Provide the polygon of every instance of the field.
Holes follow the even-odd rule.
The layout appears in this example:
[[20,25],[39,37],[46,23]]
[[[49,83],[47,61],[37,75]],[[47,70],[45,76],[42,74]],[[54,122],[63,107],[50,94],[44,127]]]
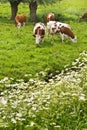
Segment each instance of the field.
[[[35,23],[31,23],[29,20],[29,10],[26,4],[21,4],[19,7],[19,12],[17,13],[25,13],[27,16],[27,23],[26,27],[22,28],[19,31],[14,25],[14,21],[10,21],[10,9],[9,4],[0,4],[0,26],[1,24],[0,33],[0,54],[1,52],[0,59],[0,79],[6,77],[19,79],[22,78],[24,79],[26,74],[32,74],[34,78],[36,73],[38,73],[41,71],[48,71],[48,75],[50,73],[54,73],[54,74],[59,71],[59,72],[63,69],[65,65],[69,65],[70,66],[72,62],[73,61],[80,55],[78,54],[84,50],[87,50],[86,40],[87,36],[87,28],[86,24],[87,24],[85,21],[81,22],[78,22],[79,16],[86,10],[85,7],[80,7],[71,8],[63,7],[61,6],[64,6],[63,2],[59,3],[53,7],[49,6],[45,7],[38,7],[37,13],[38,21],[40,21],[44,22],[46,14],[52,9],[55,14],[56,12],[56,17],[59,21],[64,22],[70,24],[71,27],[73,31],[77,37],[77,42],[78,43],[74,44],[70,41],[66,42],[62,45],[60,37],[59,35],[55,36],[55,41],[51,42],[53,40],[49,37],[50,38],[45,37],[45,41],[44,42],[40,47],[36,47],[35,42],[35,40],[32,35],[33,33],[33,28]],[[56,11],[57,12],[59,13],[57,15]],[[44,14],[42,13],[40,12],[44,12]],[[77,2],[76,5],[78,5]],[[68,6],[68,4],[65,5]],[[8,12],[6,10],[7,8]]]
[[0,3],[0,130],[61,130],[87,130],[87,69],[87,21],[82,19],[79,23],[79,18],[83,13],[87,11],[87,1],[85,0],[63,0],[53,5],[38,6],[37,13],[37,22],[40,21],[46,23],[45,16],[50,12],[54,12],[56,16],[56,20],[67,23],[70,25],[74,33],[77,37],[77,43],[73,43],[69,40],[62,43],[59,35],[54,36],[55,41],[52,41],[51,37],[45,37],[45,41],[37,47],[35,44],[35,40],[33,36],[32,37],[33,32],[33,28],[35,23],[31,23],[29,19],[29,10],[27,4],[20,4],[18,13],[25,13],[27,17],[27,21],[26,26],[19,29],[16,28],[13,21],[10,20],[10,7],[9,3]]

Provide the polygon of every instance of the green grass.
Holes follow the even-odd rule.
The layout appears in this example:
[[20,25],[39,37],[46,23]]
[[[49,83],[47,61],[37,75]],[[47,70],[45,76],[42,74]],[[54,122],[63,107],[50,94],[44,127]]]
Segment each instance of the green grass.
[[[26,83],[25,84],[24,80],[19,80],[15,83],[12,81],[15,79],[4,78],[4,79],[0,81],[0,86],[4,87],[3,88],[0,94],[0,129],[3,130],[55,130],[87,130],[87,51],[85,52],[84,50],[84,52],[80,54],[79,58],[74,62],[72,64],[72,68],[66,68],[66,73],[63,72],[58,75],[53,76],[48,82],[31,79]],[[42,74],[45,75],[44,71]]]
[[[83,8],[83,11],[87,10],[86,9],[84,2],[77,4],[77,2],[72,2],[72,4],[68,1],[63,1],[59,3],[61,4],[54,4],[54,6],[46,6],[38,7],[37,13],[37,17],[38,21],[40,21],[44,22],[46,14],[49,12],[48,10],[54,11],[56,15],[58,20],[68,23],[71,27],[74,33],[76,34],[78,41],[75,45],[70,41],[67,43],[62,44],[61,41],[59,34],[55,36],[55,42],[54,40],[51,44],[51,38],[45,38],[44,44],[43,42],[40,47],[36,47],[35,42],[35,40],[32,35],[33,31],[34,24],[29,22],[29,10],[27,5],[25,4],[20,4],[19,7],[19,12],[17,13],[25,13],[27,17],[27,25],[24,27],[18,30],[14,25],[14,21],[10,21],[10,6],[7,2],[7,4],[0,4],[0,27],[1,25],[0,32],[0,79],[4,77],[23,78],[25,74],[33,74],[33,78],[36,73],[37,73],[41,71],[49,69],[48,73],[52,73],[51,72],[55,74],[56,71],[61,71],[64,67],[66,65],[70,65],[72,61],[78,57],[79,53],[83,51],[83,50],[87,50],[86,40],[87,34],[87,30],[86,21],[78,23],[78,15],[79,17]],[[69,8],[67,8],[69,4],[70,4]],[[57,17],[60,16],[59,18]],[[82,7],[81,6],[82,3]]]

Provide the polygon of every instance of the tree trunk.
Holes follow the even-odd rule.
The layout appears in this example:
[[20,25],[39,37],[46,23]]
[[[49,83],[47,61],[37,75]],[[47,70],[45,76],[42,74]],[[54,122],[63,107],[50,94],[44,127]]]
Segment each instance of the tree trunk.
[[30,18],[31,22],[35,22],[36,18],[36,14],[37,6],[37,2],[35,1],[36,2],[32,1],[33,2],[29,3],[30,13]]
[[22,0],[17,1],[12,1],[14,2],[10,1],[11,9],[11,19],[14,20],[14,19],[17,14],[18,10],[18,6],[21,1]]
[[11,20],[15,20],[14,19],[16,15],[18,10],[18,6],[11,6]]

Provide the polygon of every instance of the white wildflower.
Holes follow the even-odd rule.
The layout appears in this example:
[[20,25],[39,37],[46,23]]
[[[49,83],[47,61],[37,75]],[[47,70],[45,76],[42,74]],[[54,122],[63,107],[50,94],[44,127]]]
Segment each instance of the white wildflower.
[[4,106],[5,105],[7,104],[7,100],[5,99],[3,98],[5,97],[1,97],[1,102]]
[[48,95],[46,99],[50,99],[50,95]]
[[5,83],[3,82],[8,81],[8,77],[3,78],[5,79],[0,80],[0,83]]
[[85,96],[86,95],[82,94],[79,96],[79,100],[84,101],[86,100]]
[[48,128],[43,129],[46,130],[48,130]]
[[33,122],[34,121],[30,122],[30,125],[31,127],[34,126],[35,123]]
[[11,120],[12,123],[16,124],[16,121],[13,117]]
[[16,87],[20,84],[16,83],[15,84],[11,84],[12,87]]
[[12,104],[13,106],[11,107],[16,108],[18,104],[18,101],[15,100],[15,102],[14,100]]
[[35,111],[36,109],[37,108],[33,106],[32,109],[33,110]]
[[22,113],[17,113],[16,116],[18,117],[22,117]]
[[28,81],[33,83],[34,81],[34,79],[31,79]]
[[1,92],[0,95],[4,95],[4,92]]
[[31,98],[28,98],[23,101],[27,102],[32,102],[34,98],[33,99],[33,95]]
[[3,119],[6,119],[6,116],[3,116]]
[[61,128],[60,127],[59,125],[57,125],[53,127],[57,128]]

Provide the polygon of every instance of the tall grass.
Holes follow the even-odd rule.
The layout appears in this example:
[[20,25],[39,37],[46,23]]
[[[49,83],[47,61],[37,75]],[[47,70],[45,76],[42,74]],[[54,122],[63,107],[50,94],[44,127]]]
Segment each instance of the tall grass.
[[[0,96],[0,129],[2,130],[6,129],[7,130],[82,130],[87,129],[87,77],[87,51],[85,52],[84,50],[84,52],[80,54],[79,58],[74,61],[71,68],[67,68],[67,67],[58,75],[53,76],[49,81],[49,82],[42,81],[38,79],[38,75],[36,80],[34,79],[30,79],[26,84],[23,79],[19,80],[15,83],[14,84],[13,78],[5,78],[1,80],[0,81],[0,86],[2,86],[2,90]],[[45,75],[44,71],[41,73],[44,77]],[[3,92],[3,88],[4,86],[4,90]]]

